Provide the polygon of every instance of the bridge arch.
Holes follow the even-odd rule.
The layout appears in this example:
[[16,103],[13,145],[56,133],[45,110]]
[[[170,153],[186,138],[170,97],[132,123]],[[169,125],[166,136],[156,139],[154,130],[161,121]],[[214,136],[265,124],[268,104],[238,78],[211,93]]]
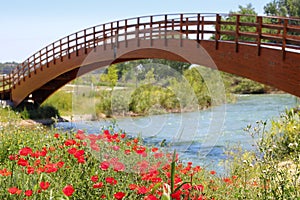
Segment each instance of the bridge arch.
[[[42,49],[25,61],[8,76],[3,78],[1,96],[3,98],[10,98],[16,107],[31,95],[34,101],[40,103],[59,88],[71,80],[94,69],[114,63],[146,58],[161,58],[198,64],[245,77],[280,89],[300,97],[300,65],[299,61],[300,37],[300,26],[292,21],[300,21],[299,19],[275,17],[271,20],[267,17],[255,16],[256,22],[241,22],[242,15],[235,15],[235,21],[227,21],[218,14],[175,14],[173,15],[162,15],[141,17],[117,21],[89,28],[70,35],[55,42]],[[241,26],[256,27],[256,32],[242,32]],[[222,35],[234,36],[235,41],[222,41]],[[222,30],[223,25],[230,25],[235,27],[234,31]],[[256,42],[243,41],[243,36],[254,38]],[[278,42],[276,43],[265,43],[267,39]]]

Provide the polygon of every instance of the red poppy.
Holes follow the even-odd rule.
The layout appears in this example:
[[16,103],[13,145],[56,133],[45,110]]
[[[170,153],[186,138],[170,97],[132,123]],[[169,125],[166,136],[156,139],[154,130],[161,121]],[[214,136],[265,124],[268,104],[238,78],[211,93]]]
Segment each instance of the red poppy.
[[21,155],[22,156],[26,156],[32,153],[32,149],[29,147],[25,147],[23,148],[19,151],[20,156]]
[[129,187],[130,190],[135,190],[138,186],[134,184],[130,184]]
[[113,167],[114,171],[120,172],[118,171],[124,171],[125,169],[125,165],[121,162],[115,162],[113,165]]
[[32,190],[26,190],[24,194],[26,195],[24,196],[32,196],[33,192]]
[[17,164],[21,166],[28,166],[28,161],[24,159],[21,158],[19,159]]
[[78,150],[74,153],[74,157],[77,158],[78,158],[84,155],[85,151],[84,153],[84,150]]
[[115,145],[113,147],[112,145],[112,149],[115,151],[117,151],[121,148],[119,146]]
[[93,188],[99,188],[103,187],[103,183],[101,182],[97,183],[96,182],[93,186]]
[[209,174],[215,175],[216,173],[217,172],[213,170],[209,172],[211,173]]
[[64,144],[67,146],[71,146],[76,144],[76,141],[72,139],[67,139],[69,140],[66,140]]
[[127,149],[123,151],[125,152],[124,153],[127,155],[129,155],[131,152],[131,150]]
[[118,200],[124,199],[123,198],[126,194],[122,192],[118,192],[114,194],[114,197]]
[[108,135],[110,134],[109,130],[105,130],[104,129],[103,134]]
[[149,191],[148,190],[145,186],[142,186],[138,188],[137,191],[138,194],[145,194]]
[[9,159],[12,160],[18,160],[19,158],[19,156],[17,155],[9,155]]
[[66,186],[62,189],[63,193],[67,196],[72,196],[72,194],[73,194],[75,190],[72,185],[68,185]]
[[91,181],[93,182],[97,182],[99,178],[97,177],[99,176],[95,175],[91,177]]
[[8,189],[8,192],[11,194],[17,194],[19,190],[17,187],[12,187]]
[[69,154],[73,154],[71,155],[75,154],[76,150],[77,152],[77,149],[73,147],[67,150]]
[[91,143],[90,145],[91,149],[98,152],[99,150],[100,152],[100,148],[99,145],[95,143]]
[[62,161],[60,161],[55,164],[60,168],[62,168],[64,166],[64,162]]
[[33,167],[29,166],[27,168],[27,173],[29,174],[33,174],[35,170]]
[[117,184],[117,180],[112,177],[107,177],[106,180],[106,182],[112,185],[116,185]]
[[83,130],[78,130],[76,135],[74,136],[78,139],[81,140],[85,139],[86,136],[85,135]]
[[77,162],[83,164],[85,163],[85,159],[84,156],[81,156],[77,158]]
[[55,138],[59,138],[60,135],[57,133],[55,133],[54,136]]
[[145,152],[146,148],[143,146],[135,146],[134,149],[137,154],[142,154]]
[[136,143],[140,142],[139,141],[139,139],[138,138],[134,138],[133,142]]
[[40,184],[40,188],[43,190],[47,190],[49,188],[50,184],[49,182],[41,182]]
[[99,168],[103,170],[107,170],[109,168],[110,164],[109,162],[105,161],[104,161],[100,164]]
[[177,191],[171,194],[172,199],[180,200],[181,198],[181,192],[182,191],[178,190]]

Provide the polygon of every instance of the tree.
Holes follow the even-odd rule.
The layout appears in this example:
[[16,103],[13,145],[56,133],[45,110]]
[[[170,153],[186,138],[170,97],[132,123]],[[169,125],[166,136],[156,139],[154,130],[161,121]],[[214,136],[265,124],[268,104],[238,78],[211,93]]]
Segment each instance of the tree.
[[278,16],[295,17],[300,16],[300,0],[274,0],[265,6],[264,5],[264,10],[265,14],[273,16]]
[[[230,14],[235,14],[248,15],[250,16],[241,16],[239,20],[241,21],[239,22],[256,22],[256,17],[255,17],[257,14],[252,6],[251,2],[250,4],[247,4],[246,7],[239,5],[239,10],[237,11],[231,11]],[[244,32],[254,32],[256,31],[256,27],[241,26],[239,30],[239,31]],[[222,27],[221,27],[223,31],[235,31],[236,27],[235,25],[222,25]],[[223,40],[228,40],[232,41],[236,38],[235,37],[234,35],[224,35],[220,37]],[[235,22],[237,17],[238,16],[232,15],[234,16],[230,16],[225,19],[228,22]],[[241,40],[248,41],[254,41],[255,39],[256,38],[244,37],[246,36],[242,36],[238,38]]]
[[103,74],[100,78],[101,81],[106,82],[107,82],[112,89],[116,86],[118,79],[118,70],[116,66],[117,65],[112,65],[108,67],[107,74]]

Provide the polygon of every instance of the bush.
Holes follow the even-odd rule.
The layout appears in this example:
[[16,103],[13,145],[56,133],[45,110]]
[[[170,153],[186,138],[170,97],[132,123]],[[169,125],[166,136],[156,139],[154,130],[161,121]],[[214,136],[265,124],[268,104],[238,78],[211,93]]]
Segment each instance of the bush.
[[60,117],[58,110],[54,107],[49,105],[45,105],[37,108],[32,108],[34,107],[28,108],[24,107],[22,111],[20,111],[21,117],[24,119],[48,119]]
[[[298,190],[300,186],[300,150],[299,146],[300,138],[300,116],[299,109],[294,109],[288,110],[276,121],[272,120],[270,130],[266,130],[267,122],[257,122],[255,127],[248,126],[246,130],[252,135],[254,140],[257,141],[257,152],[244,152],[236,149],[226,152],[232,158],[227,162],[230,173],[232,173],[239,176],[247,182],[251,182],[258,187],[260,187],[256,195],[258,199],[299,199],[300,197]],[[248,199],[250,195],[244,189],[241,197]]]

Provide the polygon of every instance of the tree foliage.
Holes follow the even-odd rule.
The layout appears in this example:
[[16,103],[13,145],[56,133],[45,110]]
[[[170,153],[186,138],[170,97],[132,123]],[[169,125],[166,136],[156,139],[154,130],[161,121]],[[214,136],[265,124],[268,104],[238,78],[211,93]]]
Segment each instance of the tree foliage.
[[[235,14],[248,15],[250,16],[240,16],[240,22],[256,22],[256,17],[255,17],[257,14],[252,6],[251,2],[250,4],[248,4],[244,7],[240,5],[238,11],[231,11],[230,14]],[[231,31],[235,32],[236,30],[236,25],[222,25],[221,28],[224,31]],[[239,29],[239,31],[244,32],[255,32],[256,30],[256,28],[254,27],[242,26]],[[222,35],[221,38],[223,40],[227,40],[231,41],[235,40],[235,36],[233,35]],[[237,20],[237,16],[233,15],[226,18],[225,21],[230,22],[234,22]],[[243,36],[238,38],[241,40],[246,41],[253,41],[256,39]]]
[[295,17],[300,16],[300,0],[273,0],[273,1],[264,6],[264,10],[265,14],[273,16],[278,16]]

